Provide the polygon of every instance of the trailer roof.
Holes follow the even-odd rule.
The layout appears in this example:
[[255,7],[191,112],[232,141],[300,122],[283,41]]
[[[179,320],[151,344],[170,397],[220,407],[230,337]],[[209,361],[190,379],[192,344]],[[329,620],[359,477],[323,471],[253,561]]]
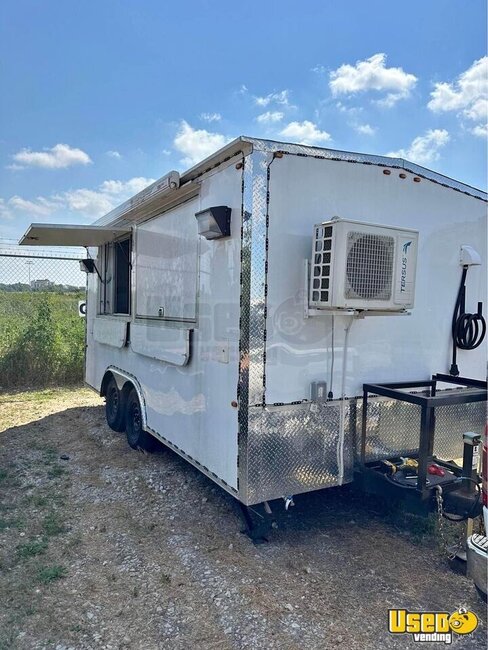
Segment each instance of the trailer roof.
[[181,198],[185,198],[190,191],[188,185],[205,173],[225,163],[237,155],[246,155],[252,151],[263,151],[271,153],[281,151],[285,153],[338,161],[401,169],[446,187],[479,199],[487,201],[488,193],[401,158],[395,158],[371,154],[344,151],[306,145],[240,136],[232,141],[216,152],[182,174],[175,171],[170,172],[95,222],[99,226],[111,224],[124,225],[142,218],[148,218],[148,210],[165,195],[161,202],[164,206],[168,202],[173,203]]

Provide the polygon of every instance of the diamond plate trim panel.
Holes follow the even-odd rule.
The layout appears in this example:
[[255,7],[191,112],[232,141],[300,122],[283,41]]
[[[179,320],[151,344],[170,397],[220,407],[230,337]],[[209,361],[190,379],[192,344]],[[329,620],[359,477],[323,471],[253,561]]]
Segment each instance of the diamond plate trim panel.
[[252,184],[253,170],[253,157],[250,155],[242,159],[243,167],[242,181],[241,234],[240,310],[239,375],[237,391],[239,408],[238,417],[238,485],[239,497],[241,501],[245,500],[244,496],[247,492],[247,466],[249,383],[250,321],[251,269],[252,237],[252,204],[253,188]]
[[[420,430],[420,408],[416,405],[394,400],[376,400],[369,397],[368,404],[366,435],[366,461],[370,461],[400,455],[408,455],[418,451]],[[362,400],[358,400],[356,425],[359,439],[362,425]],[[359,446],[355,451],[359,458],[360,451]]]
[[482,435],[486,421],[486,402],[464,404],[443,406],[435,409],[436,417],[434,447],[434,454],[441,459],[446,460],[461,459],[463,454],[463,433],[471,431]]
[[[369,398],[368,404],[366,447],[366,462],[394,456],[406,456],[418,451],[420,428],[420,406],[394,400],[377,400]],[[486,417],[486,403],[480,402],[437,407],[435,411],[435,420],[434,454],[441,459],[448,460],[463,458],[463,443],[462,436],[464,432],[473,431],[482,434]],[[356,422],[357,440],[356,455],[360,455],[359,442],[361,428],[362,400],[358,399]]]
[[248,414],[249,404],[263,403],[265,354],[264,345],[265,319],[265,284],[266,238],[267,178],[268,154],[261,152],[248,155],[244,160],[242,199],[243,218],[241,252],[241,310],[240,367],[238,392],[239,396],[239,448],[238,475],[239,497],[243,502],[247,502],[248,482],[248,467],[249,431]]
[[[285,496],[338,485],[338,469],[337,448],[339,436],[340,416],[340,403],[330,402],[322,405],[316,405],[318,410],[312,411],[310,403],[273,407],[250,407],[249,412],[248,482],[246,502],[252,504]],[[345,467],[344,482],[352,481],[353,461],[353,447],[348,404],[346,410]]]
[[264,400],[265,332],[266,322],[266,288],[265,283],[267,250],[266,252],[267,218],[267,173],[269,161],[267,154],[258,152],[252,155],[253,161],[252,194],[252,235],[251,248],[249,330],[249,405],[262,404]]

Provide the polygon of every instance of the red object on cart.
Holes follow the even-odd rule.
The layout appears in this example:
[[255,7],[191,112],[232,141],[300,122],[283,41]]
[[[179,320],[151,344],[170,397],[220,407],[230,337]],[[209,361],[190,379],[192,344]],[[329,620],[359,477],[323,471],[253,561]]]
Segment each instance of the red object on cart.
[[441,467],[438,465],[434,463],[433,463],[428,466],[427,471],[429,474],[434,475],[441,476],[441,477],[445,476],[445,470]]

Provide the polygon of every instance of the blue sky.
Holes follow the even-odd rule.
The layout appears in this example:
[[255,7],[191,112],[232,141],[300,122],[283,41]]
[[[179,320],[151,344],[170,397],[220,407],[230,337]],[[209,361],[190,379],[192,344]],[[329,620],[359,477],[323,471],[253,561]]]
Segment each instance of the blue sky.
[[6,0],[0,6],[0,51],[2,86],[0,105],[0,238],[9,241],[19,237],[31,221],[88,223],[171,169],[183,170],[239,134],[302,142],[333,148],[401,156],[478,187],[486,187],[486,108],[488,89],[486,47],[486,4],[484,0],[413,0],[403,3],[368,0],[291,2],[287,0],[235,3],[208,0],[171,3],[160,0],[86,0],[80,3],[52,0]]

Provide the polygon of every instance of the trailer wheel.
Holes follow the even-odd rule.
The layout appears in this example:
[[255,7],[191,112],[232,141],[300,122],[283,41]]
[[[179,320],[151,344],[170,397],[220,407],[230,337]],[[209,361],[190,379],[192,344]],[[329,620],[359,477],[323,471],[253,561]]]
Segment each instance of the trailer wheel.
[[129,394],[127,402],[125,427],[128,443],[132,449],[142,449],[146,451],[153,451],[156,445],[156,439],[143,429],[141,406],[139,400],[136,390],[132,389]]
[[115,379],[112,377],[108,382],[105,394],[105,413],[108,426],[113,430],[119,432],[124,431],[125,425],[125,413],[124,404],[125,400],[123,392],[119,390]]

